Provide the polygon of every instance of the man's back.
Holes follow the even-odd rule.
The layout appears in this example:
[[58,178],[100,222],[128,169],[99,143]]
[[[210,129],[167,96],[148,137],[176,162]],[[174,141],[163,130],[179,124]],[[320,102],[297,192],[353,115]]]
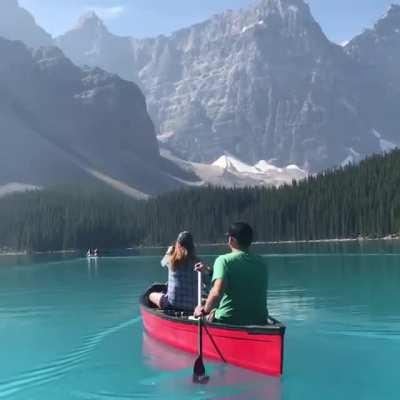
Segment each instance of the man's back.
[[264,324],[267,320],[267,268],[262,258],[247,252],[239,251],[234,251],[231,253],[218,257],[214,265],[214,271],[212,280],[222,279],[224,283],[224,294],[216,311],[215,317],[218,322],[225,323],[243,325]]

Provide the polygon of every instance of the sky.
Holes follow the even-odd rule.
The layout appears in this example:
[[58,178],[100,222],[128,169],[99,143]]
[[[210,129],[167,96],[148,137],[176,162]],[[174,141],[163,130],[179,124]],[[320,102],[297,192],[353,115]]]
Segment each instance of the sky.
[[[179,29],[204,20],[214,14],[219,13],[227,9],[237,9],[254,4],[256,0],[19,0],[20,5],[26,8],[33,14],[40,25],[53,35],[58,35],[65,32],[75,25],[79,16],[90,10],[95,10],[104,21],[112,33],[127,36],[131,36],[139,38],[156,36],[160,34],[168,34]],[[341,43],[349,40],[367,28],[373,26],[374,22],[383,15],[388,7],[393,3],[399,4],[400,0],[308,0],[313,14],[329,38],[334,42]]]

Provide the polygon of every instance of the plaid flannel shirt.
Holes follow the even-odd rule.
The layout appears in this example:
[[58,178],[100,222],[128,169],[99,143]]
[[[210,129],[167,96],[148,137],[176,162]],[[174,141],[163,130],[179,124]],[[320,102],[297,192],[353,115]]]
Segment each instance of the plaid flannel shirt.
[[186,264],[178,266],[176,270],[173,270],[170,261],[170,257],[166,254],[161,263],[162,265],[168,268],[168,288],[166,296],[170,307],[178,310],[193,311],[197,304],[197,274],[194,270],[195,261],[189,259]]

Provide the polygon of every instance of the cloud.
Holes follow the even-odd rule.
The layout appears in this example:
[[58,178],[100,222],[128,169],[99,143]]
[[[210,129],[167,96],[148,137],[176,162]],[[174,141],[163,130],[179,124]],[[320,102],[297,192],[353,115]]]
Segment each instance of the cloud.
[[94,11],[101,19],[105,20],[109,20],[116,19],[120,17],[124,14],[125,10],[125,7],[121,5],[112,6],[108,7],[100,6],[92,5],[94,6],[89,6],[85,7],[86,12],[87,11]]

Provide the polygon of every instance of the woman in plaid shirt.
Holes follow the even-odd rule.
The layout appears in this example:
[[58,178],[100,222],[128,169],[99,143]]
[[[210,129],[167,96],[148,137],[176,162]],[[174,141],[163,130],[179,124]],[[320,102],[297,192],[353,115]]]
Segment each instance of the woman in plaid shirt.
[[168,268],[168,288],[167,293],[152,292],[149,296],[151,302],[161,309],[170,309],[182,311],[193,311],[197,304],[197,274],[194,269],[195,265],[198,261],[196,254],[193,237],[190,232],[185,231],[180,233],[176,241],[175,245],[170,247],[161,262],[161,265]]

